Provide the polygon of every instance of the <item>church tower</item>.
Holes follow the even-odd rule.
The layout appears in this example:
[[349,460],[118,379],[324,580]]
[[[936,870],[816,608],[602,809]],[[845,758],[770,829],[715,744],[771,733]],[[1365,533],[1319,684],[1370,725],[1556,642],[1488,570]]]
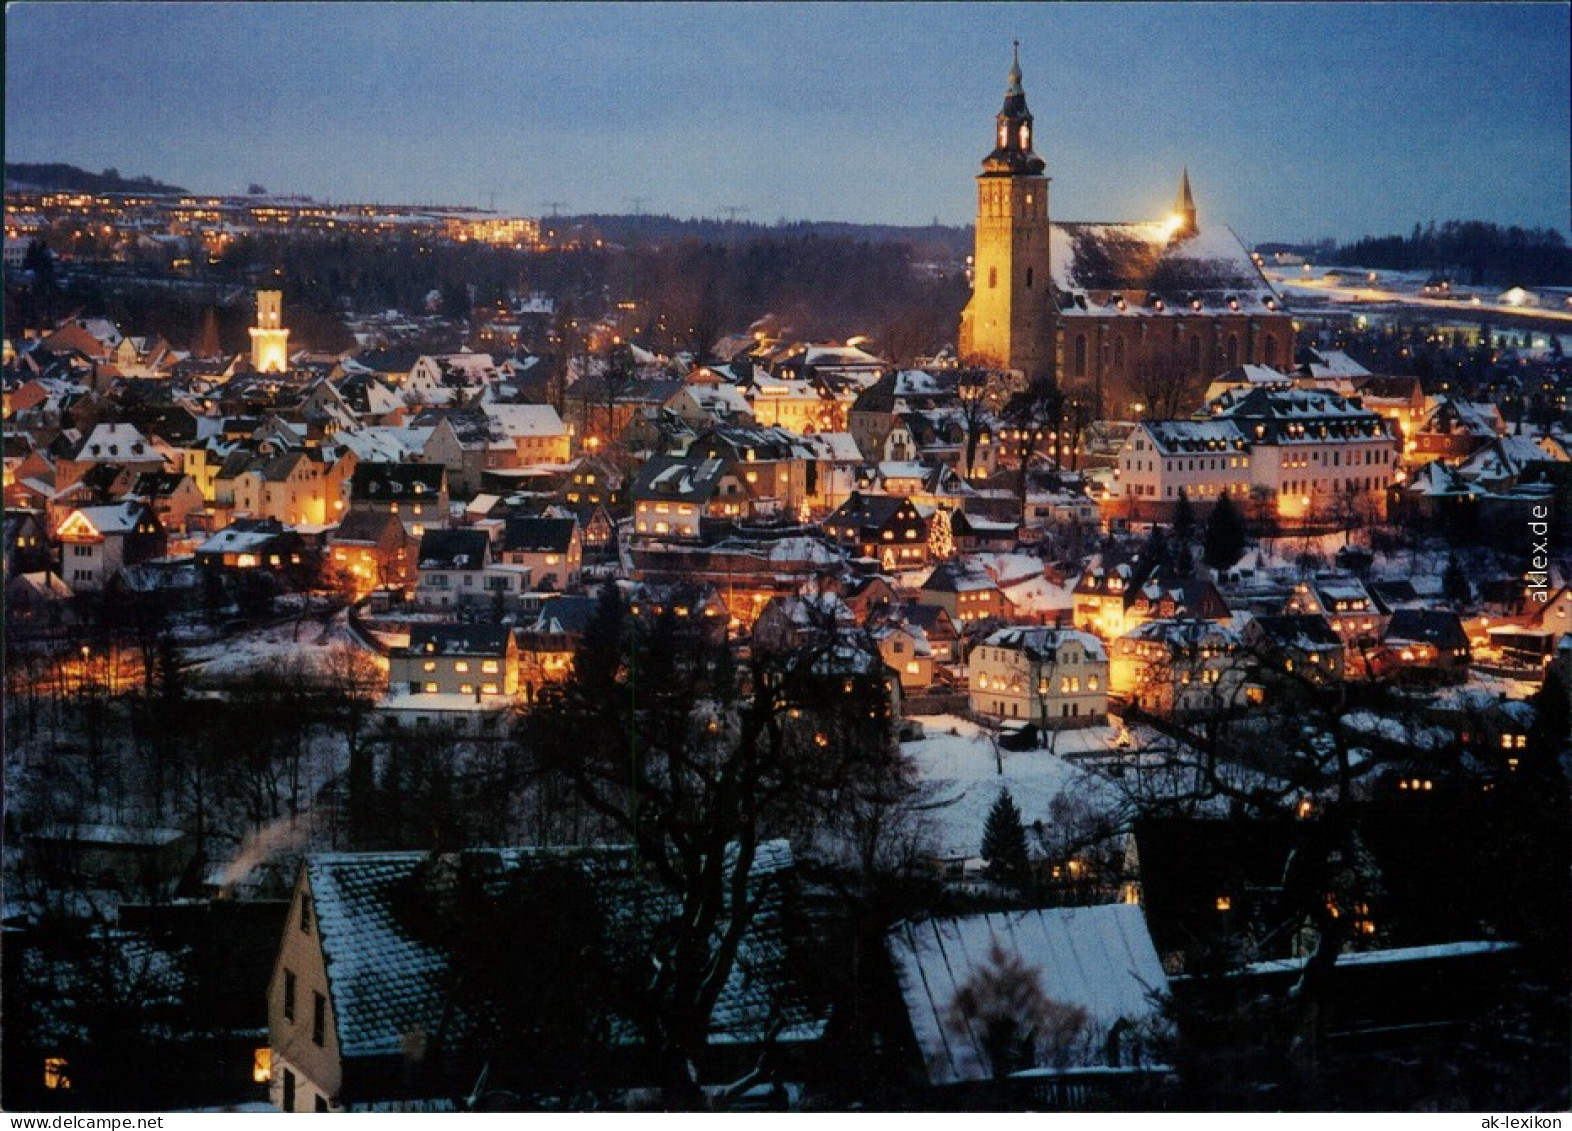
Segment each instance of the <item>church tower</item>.
[[1196,207],[1189,180],[1187,166],[1183,170],[1181,183],[1176,200],[1172,222],[1175,226],[1171,238],[1186,238],[1196,236],[1199,232]]
[[1023,372],[1027,378],[1052,375],[1051,320],[1053,314],[1049,270],[1049,178],[1043,175],[1046,163],[1033,151],[1033,120],[1023,91],[1017,44],[1003,105],[996,120],[995,147],[983,161],[983,172],[977,177],[978,201],[973,268],[973,294],[961,316],[959,349],[962,363]]
[[252,367],[259,372],[286,372],[288,368],[288,329],[282,326],[281,314],[282,292],[277,290],[257,291],[257,310],[256,325],[249,330],[252,342]]

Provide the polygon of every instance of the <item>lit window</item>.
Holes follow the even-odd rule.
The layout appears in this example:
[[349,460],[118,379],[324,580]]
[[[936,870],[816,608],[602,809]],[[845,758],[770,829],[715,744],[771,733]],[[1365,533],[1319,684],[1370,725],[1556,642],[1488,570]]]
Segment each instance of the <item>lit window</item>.
[[435,672],[437,666],[435,660],[428,660],[423,663],[422,667],[423,671],[430,673]]
[[255,1049],[253,1055],[252,1079],[254,1083],[268,1083],[271,1079],[271,1048],[263,1046]]
[[454,663],[454,669],[456,673],[467,673],[470,669],[469,661],[459,660]]
[[482,661],[481,670],[483,674],[497,674],[500,670],[499,665],[499,661],[493,660]]
[[66,1058],[60,1057],[49,1057],[44,1060],[44,1088],[51,1090],[68,1090],[71,1086]]

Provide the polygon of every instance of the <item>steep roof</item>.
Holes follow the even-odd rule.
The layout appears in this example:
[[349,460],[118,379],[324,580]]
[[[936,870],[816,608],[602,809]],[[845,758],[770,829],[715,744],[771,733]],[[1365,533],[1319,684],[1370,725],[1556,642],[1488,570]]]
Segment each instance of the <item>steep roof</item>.
[[351,482],[351,498],[355,501],[402,501],[429,497],[435,502],[444,484],[445,468],[443,464],[386,463],[361,462],[355,467]]
[[1139,905],[1116,905],[1031,910],[898,923],[885,938],[930,1084],[943,1085],[990,1079],[992,1073],[984,1022],[967,1015],[959,1000],[968,986],[978,984],[1013,960],[1049,1001],[1086,1011],[1088,1026],[1104,1037],[1119,1020],[1136,1022],[1157,1017],[1153,996],[1166,990],[1167,979]]
[[503,538],[503,549],[508,552],[519,553],[567,553],[571,546],[572,537],[578,525],[575,519],[528,517],[515,517],[507,520]]
[[[344,1057],[399,1055],[409,1032],[441,1032],[444,1009],[462,1026],[466,1002],[450,1000],[452,960],[432,922],[465,878],[477,884],[483,896],[500,900],[546,868],[568,868],[579,874],[607,923],[607,929],[633,958],[681,908],[678,900],[640,875],[632,850],[621,847],[592,849],[482,849],[436,858],[421,851],[308,856],[303,868],[315,901],[317,926],[327,968],[339,1044]],[[781,894],[778,880],[793,864],[785,842],[760,844],[749,879],[762,899],[711,1019],[710,1040],[719,1043],[760,1041],[778,1015],[784,1023],[778,1040],[814,1039],[824,1023],[782,990],[785,949],[780,930]],[[632,1030],[623,1018],[614,1018],[614,1032],[626,1041]],[[520,939],[521,946],[550,942]]]
[[507,626],[482,624],[430,623],[411,625],[409,646],[403,652],[410,655],[423,654],[501,656],[505,654],[511,630]]
[[489,539],[486,531],[475,529],[440,529],[426,531],[422,536],[417,557],[418,569],[481,570],[486,564]]
[[1093,661],[1105,661],[1107,657],[1101,640],[1091,634],[1076,630],[1031,626],[1012,626],[995,631],[982,642],[989,646],[1020,651],[1030,659],[1052,663],[1056,661],[1058,650],[1069,642],[1079,644],[1087,658]]
[[1050,227],[1050,259],[1054,286],[1062,296],[1094,292],[1124,295],[1134,312],[1156,313],[1152,299],[1162,297],[1168,310],[1188,310],[1193,300],[1208,309],[1222,308],[1250,313],[1282,311],[1282,301],[1239,240],[1227,227],[1211,226],[1192,236],[1177,235],[1169,222],[1154,221],[1126,223],[1053,223]]

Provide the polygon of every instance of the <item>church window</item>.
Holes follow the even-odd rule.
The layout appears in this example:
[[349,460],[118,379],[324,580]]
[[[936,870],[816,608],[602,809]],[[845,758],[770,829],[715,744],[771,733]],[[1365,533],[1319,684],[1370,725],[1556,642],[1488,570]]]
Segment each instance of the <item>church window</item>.
[[[1028,266],[1026,269],[1025,281],[1025,285],[1028,289],[1032,288],[1034,280],[1034,268]],[[1028,203],[1030,198],[1028,196]]]
[[1020,128],[1019,133],[1020,143],[1023,150],[1030,150],[1030,125],[1023,123]]
[[1190,364],[1192,369],[1199,369],[1201,364],[1201,340],[1199,335],[1192,335],[1190,339]]
[[1267,366],[1274,366],[1277,364],[1277,347],[1276,338],[1270,334],[1264,337],[1264,361]]
[[1226,354],[1227,358],[1227,368],[1232,369],[1238,364],[1238,339],[1236,335],[1230,335],[1227,340]]
[[1074,360],[1072,373],[1077,376],[1086,376],[1087,348],[1086,336],[1082,334],[1076,336],[1074,350]]
[[1008,143],[1008,127],[1001,123],[999,130],[999,144],[1000,148],[1006,147]]
[[1124,341],[1122,337],[1115,337],[1113,344],[1113,366],[1116,373],[1122,373],[1125,362],[1125,354]]
[[997,284],[997,268],[991,266],[989,269],[989,288],[992,289],[996,288]]

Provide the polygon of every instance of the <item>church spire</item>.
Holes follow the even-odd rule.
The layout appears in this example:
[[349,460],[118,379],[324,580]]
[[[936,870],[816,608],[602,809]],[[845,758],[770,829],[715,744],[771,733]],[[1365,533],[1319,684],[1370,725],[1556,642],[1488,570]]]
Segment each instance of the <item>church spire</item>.
[[1197,211],[1188,176],[1188,169],[1186,165],[1183,170],[1181,182],[1174,208],[1174,216],[1175,226],[1173,234],[1176,238],[1198,235]]
[[1046,163],[1033,152],[1033,118],[1027,106],[1019,60],[1019,42],[1015,40],[1012,65],[1009,71],[1003,106],[996,120],[995,148],[983,161],[985,173],[1007,175],[1037,175],[1043,172]]

